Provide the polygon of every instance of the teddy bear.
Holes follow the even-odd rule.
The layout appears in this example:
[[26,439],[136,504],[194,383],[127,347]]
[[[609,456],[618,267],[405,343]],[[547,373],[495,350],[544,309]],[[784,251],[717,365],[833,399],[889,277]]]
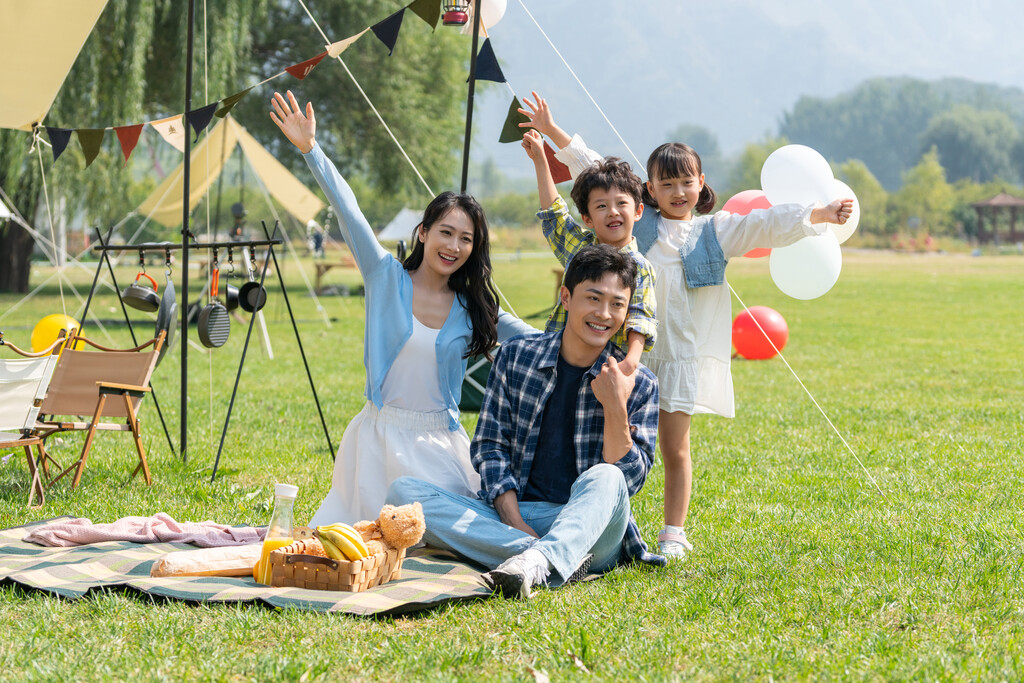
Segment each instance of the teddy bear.
[[425,531],[425,522],[422,507],[418,501],[413,503],[400,506],[384,505],[377,520],[356,522],[353,526],[362,536],[368,547],[371,555],[384,551],[390,548],[401,549],[408,548],[419,542]]

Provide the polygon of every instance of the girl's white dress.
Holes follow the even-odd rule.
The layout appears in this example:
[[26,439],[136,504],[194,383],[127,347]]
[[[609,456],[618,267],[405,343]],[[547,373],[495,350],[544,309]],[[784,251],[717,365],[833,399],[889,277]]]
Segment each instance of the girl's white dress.
[[479,489],[479,477],[470,462],[469,437],[461,426],[455,431],[449,430],[449,416],[442,396],[435,346],[438,330],[425,326],[413,316],[413,333],[401,350],[387,374],[382,387],[383,407],[379,409],[369,401],[347,426],[335,460],[331,489],[310,523],[311,527],[340,521],[349,523],[378,517],[390,482],[401,476],[411,476],[431,482],[457,494],[473,497]]
[[[641,359],[659,379],[659,408],[667,412],[708,413],[729,417],[736,415],[731,370],[731,295],[727,284],[690,288],[686,286],[679,252],[692,228],[693,221],[672,220],[660,217],[658,239],[645,255],[655,271],[655,290],[659,323],[657,344]],[[745,216],[721,211],[714,215],[715,230],[726,259],[741,256],[756,247],[783,246],[794,243],[805,236],[819,234],[825,227],[810,224],[811,207],[789,204],[766,209],[755,210]]]

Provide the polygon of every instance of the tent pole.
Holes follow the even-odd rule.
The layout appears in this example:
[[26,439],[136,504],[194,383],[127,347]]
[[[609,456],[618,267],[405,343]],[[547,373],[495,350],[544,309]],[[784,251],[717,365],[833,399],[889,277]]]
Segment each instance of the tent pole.
[[[183,120],[182,124],[185,128],[185,144],[183,166],[182,268],[182,294],[184,304],[181,308],[181,356],[180,421],[180,451],[183,462],[187,462],[187,434],[188,410],[187,381],[188,337],[189,267],[189,212],[191,137],[188,130],[187,120]],[[191,109],[191,95],[193,70],[194,18],[195,0],[189,0],[187,16],[186,82],[185,87],[185,118]]]
[[474,0],[471,58],[470,65],[466,120],[460,193],[465,193],[467,188],[468,170],[472,125],[473,108],[475,89],[475,75],[477,59],[478,37],[481,19],[481,0]]

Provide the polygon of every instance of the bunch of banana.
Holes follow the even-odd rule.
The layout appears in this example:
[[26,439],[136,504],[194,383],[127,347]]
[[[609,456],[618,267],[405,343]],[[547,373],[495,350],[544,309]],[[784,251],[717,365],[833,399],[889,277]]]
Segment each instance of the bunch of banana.
[[356,561],[367,557],[370,553],[359,532],[349,525],[341,522],[329,525],[316,527],[315,534],[322,544],[327,555],[333,559],[338,560]]

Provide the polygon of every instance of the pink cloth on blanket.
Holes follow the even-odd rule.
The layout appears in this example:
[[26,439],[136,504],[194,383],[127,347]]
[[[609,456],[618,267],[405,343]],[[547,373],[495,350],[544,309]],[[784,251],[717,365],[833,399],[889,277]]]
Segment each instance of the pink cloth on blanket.
[[94,524],[87,518],[54,521],[27,534],[22,541],[48,546],[65,547],[111,541],[128,541],[138,543],[175,542],[191,543],[201,547],[216,547],[240,545],[258,542],[263,539],[265,529],[252,527],[234,527],[209,521],[199,522],[178,522],[162,511],[151,517],[129,516],[112,523]]

